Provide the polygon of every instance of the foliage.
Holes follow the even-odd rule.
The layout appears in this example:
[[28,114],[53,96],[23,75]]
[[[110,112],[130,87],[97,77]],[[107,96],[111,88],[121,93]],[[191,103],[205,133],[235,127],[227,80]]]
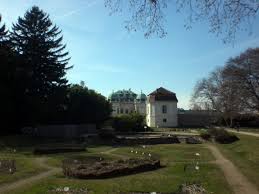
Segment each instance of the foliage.
[[[111,12],[111,14],[125,10],[127,11],[130,18],[126,22],[126,28],[131,31],[142,30],[145,32],[145,37],[149,37],[153,34],[163,37],[167,34],[164,25],[166,14],[166,10],[169,14],[172,10],[168,12],[165,8],[170,7],[170,9],[176,8],[176,12],[182,12],[186,14],[186,29],[190,29],[195,22],[204,21],[208,21],[210,28],[210,32],[214,33],[218,36],[223,34],[223,42],[234,42],[237,31],[246,30],[251,29],[252,23],[257,15],[259,8],[259,4],[254,0],[250,1],[244,0],[240,1],[230,0],[222,0],[224,1],[215,0],[211,1],[207,0],[198,1],[192,0],[179,0],[175,1],[161,0],[142,0],[138,1],[134,0],[105,0],[105,4]],[[172,7],[169,3],[175,4]]]
[[259,59],[259,48],[255,48],[253,49],[248,49],[244,52],[234,58],[230,58],[222,68],[219,68],[210,73],[207,77],[202,79],[198,81],[194,89],[194,92],[191,100],[193,108],[197,109],[201,109],[214,110],[220,113],[228,126],[233,127],[235,124],[234,119],[239,117],[239,115],[244,115],[244,113],[254,113],[259,112],[259,65],[258,67]]
[[206,131],[208,132],[202,132],[201,137],[205,139],[206,140],[210,140],[208,139],[214,138],[216,142],[223,144],[227,144],[232,143],[239,140],[239,139],[236,135],[232,134],[227,131],[223,129],[221,129],[211,128]]
[[63,38],[61,34],[61,30],[55,25],[51,21],[48,14],[38,7],[34,6],[25,13],[24,17],[19,17],[18,22],[13,25],[10,37],[11,44],[14,50],[18,52],[19,56],[24,62],[17,64],[16,69],[18,69],[20,75],[19,82],[16,89],[19,93],[20,102],[19,103],[19,115],[26,124],[33,124],[39,122],[43,122],[44,118],[44,114],[54,111],[55,112],[59,105],[51,106],[52,101],[62,101],[62,99],[56,99],[59,95],[60,91],[62,93],[66,90],[67,81],[65,77],[67,69],[72,68],[67,66],[69,61],[68,52],[64,52],[66,45],[62,44]]
[[198,81],[194,89],[194,92],[191,100],[193,108],[197,109],[198,106],[202,109],[214,111],[221,114],[220,115],[224,120],[227,125],[232,127],[234,119],[243,108],[243,104],[239,97],[239,88],[236,83],[232,80],[225,76],[223,68],[219,68],[209,74],[209,76]]
[[87,88],[87,87],[76,84],[70,85],[67,91],[67,97],[65,105],[65,118],[62,122],[71,123],[95,123],[100,124],[109,118],[111,111],[111,104],[107,101],[105,97],[98,93],[93,90]]
[[[8,31],[6,30],[5,25],[0,26],[0,59],[1,63],[0,68],[1,68],[0,75],[0,85],[1,89],[0,94],[1,108],[0,112],[2,123],[2,130],[0,130],[0,134],[4,134],[11,131],[16,124],[15,120],[16,114],[15,104],[16,105],[17,94],[15,91],[16,86],[17,88],[16,79],[16,66],[18,62],[22,62],[22,61],[18,56],[16,52],[12,49],[10,44]],[[1,16],[0,18],[0,24],[1,22]]]
[[249,111],[255,111],[259,112],[259,89],[258,91],[259,85],[259,48],[253,48],[255,49],[250,48],[245,51],[238,56],[229,59],[226,64],[224,70],[224,76],[228,78],[229,80],[233,80],[238,89],[238,96],[243,104],[245,105],[245,109]]
[[[35,5],[32,8],[27,11],[23,17],[19,17],[17,22],[13,24],[11,31],[7,31],[4,25],[0,24],[0,49],[1,71],[0,82],[1,90],[0,94],[1,98],[1,116],[3,120],[3,129],[0,133],[10,133],[12,129],[17,129],[12,132],[17,132],[21,128],[25,126],[35,126],[41,124],[61,124],[95,123],[99,123],[106,119],[109,115],[111,110],[110,105],[103,96],[89,89],[82,85],[67,85],[66,72],[72,67],[68,65],[69,61],[68,52],[65,50],[66,46],[63,42],[62,32],[51,20],[48,14]],[[2,18],[0,16],[0,23]]]
[[200,133],[201,138],[208,141],[209,140],[211,139],[211,135],[207,132],[203,131]]
[[133,113],[131,114],[118,116],[113,118],[113,122],[112,127],[117,131],[125,132],[138,131],[143,131],[146,129],[144,128],[145,122],[145,117],[142,115],[137,113]]

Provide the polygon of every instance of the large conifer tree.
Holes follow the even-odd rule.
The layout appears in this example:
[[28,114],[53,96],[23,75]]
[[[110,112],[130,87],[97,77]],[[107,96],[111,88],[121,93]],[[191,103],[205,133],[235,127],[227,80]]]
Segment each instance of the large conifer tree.
[[16,69],[19,80],[20,80],[16,88],[19,94],[17,99],[16,99],[20,116],[18,122],[22,125],[36,125],[40,123],[49,123],[56,115],[61,108],[63,103],[67,85],[66,72],[70,67],[68,67],[69,58],[68,54],[65,50],[66,46],[62,43],[63,39],[61,32],[57,26],[53,24],[49,17],[49,15],[42,10],[38,6],[34,6],[25,13],[24,17],[19,17],[17,23],[13,25],[10,35],[12,46],[18,54],[20,61]]
[[17,23],[13,25],[11,35],[11,40],[14,48],[24,60],[24,62],[20,70],[25,71],[28,79],[24,80],[26,84],[25,93],[29,96],[39,97],[40,101],[46,101],[56,90],[66,86],[67,82],[65,76],[66,72],[70,67],[67,66],[69,61],[68,52],[64,51],[66,45],[62,44],[63,37],[58,27],[54,25],[47,14],[37,6],[34,6],[26,12],[23,18],[19,17]]
[[0,108],[1,106],[0,112],[2,124],[3,127],[0,130],[0,134],[4,134],[9,133],[12,131],[9,129],[13,129],[16,122],[15,121],[15,104],[14,97],[15,99],[14,86],[15,85],[14,80],[15,68],[16,56],[11,47],[9,40],[9,35],[4,24],[1,23],[1,14],[0,16],[0,89],[1,87],[0,94]]
[[7,32],[4,24],[3,26],[1,23],[2,18],[0,14],[0,43],[1,45],[3,40],[4,41],[7,35]]

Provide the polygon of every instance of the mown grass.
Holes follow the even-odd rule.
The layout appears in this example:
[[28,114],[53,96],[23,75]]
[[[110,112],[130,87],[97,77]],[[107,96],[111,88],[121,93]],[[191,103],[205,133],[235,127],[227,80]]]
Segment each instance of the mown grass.
[[14,159],[16,163],[16,172],[13,174],[11,174],[7,172],[1,172],[0,175],[0,186],[3,184],[5,184],[16,181],[17,180],[32,176],[33,175],[37,174],[44,171],[46,169],[37,165],[39,164],[37,164],[34,157],[18,153],[9,153],[5,151],[3,152],[0,151],[0,160],[3,159]]
[[230,144],[218,145],[223,154],[235,164],[250,181],[254,183],[257,187],[259,190],[259,138],[257,137],[250,136],[244,135],[237,135],[240,139],[240,140],[232,144]]
[[[208,162],[214,160],[214,159],[210,152],[202,145],[196,145],[177,144],[173,145],[162,145],[148,146],[144,149],[142,146],[130,147],[122,147],[114,149],[114,148],[105,146],[88,148],[88,152],[75,154],[74,153],[73,157],[80,156],[96,155],[113,158],[120,157],[143,157],[142,152],[149,153],[156,157],[160,158],[164,167],[158,170],[126,176],[108,179],[94,180],[83,180],[67,178],[60,174],[41,181],[40,182],[29,187],[21,188],[11,194],[45,194],[53,188],[58,188],[67,186],[71,188],[86,188],[97,194],[105,194],[109,193],[112,194],[124,192],[125,193],[132,191],[150,192],[154,191],[171,193],[176,191],[180,185],[186,182],[200,182],[209,192],[213,192],[215,194],[229,194],[233,193],[226,181],[222,172],[216,165]],[[58,156],[57,155],[49,156],[53,161],[60,162],[63,158],[73,156],[66,154]],[[200,171],[194,170],[194,163],[199,160]],[[132,149],[137,150],[138,154],[131,153]],[[200,153],[200,157],[195,156],[196,152]],[[184,170],[186,165],[190,167]]]

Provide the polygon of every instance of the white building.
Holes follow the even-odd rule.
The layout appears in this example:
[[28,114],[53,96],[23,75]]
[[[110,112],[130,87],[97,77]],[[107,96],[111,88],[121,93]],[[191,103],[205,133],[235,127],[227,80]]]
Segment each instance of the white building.
[[160,87],[146,97],[146,95],[141,92],[139,95],[136,94],[130,90],[120,90],[111,94],[108,98],[112,105],[113,113],[112,111],[112,116],[116,116],[124,114],[136,113],[136,112],[146,116],[146,124],[150,127],[174,127],[178,125],[177,109],[177,105],[178,101],[175,93],[169,91],[161,87]]
[[147,99],[146,108],[147,106],[146,113],[146,121],[148,126],[151,127],[174,127],[178,126],[178,116],[177,105],[178,101],[175,93],[169,91],[161,87],[148,95]]
[[116,116],[124,114],[137,113],[139,113],[143,115],[146,115],[146,95],[141,92],[139,95],[136,94],[129,89],[130,90],[120,90],[112,93],[108,98],[109,100],[112,104],[112,110],[113,108],[112,116]]

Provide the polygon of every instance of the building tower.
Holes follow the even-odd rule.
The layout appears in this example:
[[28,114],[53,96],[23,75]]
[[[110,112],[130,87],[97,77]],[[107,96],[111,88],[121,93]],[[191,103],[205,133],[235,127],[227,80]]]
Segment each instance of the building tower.
[[146,113],[146,121],[148,126],[151,127],[176,127],[178,124],[177,109],[177,105],[178,101],[175,93],[172,92],[161,87],[149,94],[147,98]]

